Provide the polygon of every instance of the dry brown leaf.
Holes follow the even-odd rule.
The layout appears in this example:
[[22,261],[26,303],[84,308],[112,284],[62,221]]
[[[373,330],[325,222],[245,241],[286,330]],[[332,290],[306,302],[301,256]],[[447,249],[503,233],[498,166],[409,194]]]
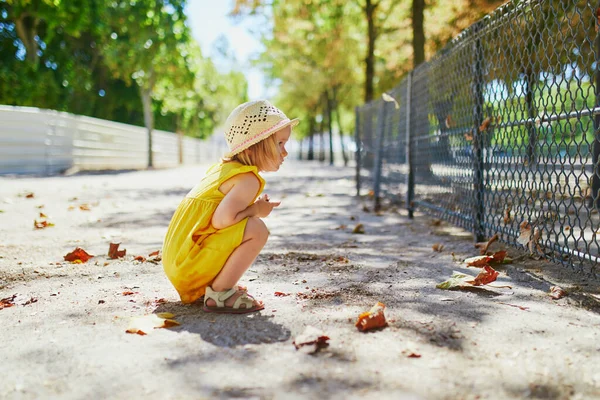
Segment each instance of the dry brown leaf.
[[368,311],[360,314],[355,324],[358,329],[363,332],[371,329],[380,328],[387,326],[387,324],[384,313],[385,306],[382,302],[378,302]]
[[492,122],[492,117],[487,117],[481,124],[479,127],[479,132],[482,132],[488,129]]
[[14,301],[17,296],[17,294],[15,294],[6,298],[0,299],[0,310],[4,309],[5,308],[13,307],[15,305],[14,302]]
[[146,258],[140,255],[134,257],[134,261],[145,262],[146,260]]
[[485,255],[481,255],[483,256],[477,256],[468,258],[464,260],[464,261],[468,267],[482,267],[490,263],[491,260],[493,260],[493,257]]
[[155,314],[151,314],[132,318],[126,332],[129,333],[135,333],[141,335],[145,335],[150,333],[157,328],[167,328],[180,325],[177,321],[173,320],[174,315],[170,313],[159,313]]
[[504,213],[504,219],[503,217],[504,224],[509,224],[512,222],[511,213],[512,207],[509,203],[509,205],[507,205]]
[[320,330],[312,326],[307,326],[303,332],[295,338],[293,343],[296,349],[308,353],[313,353],[319,350],[320,348],[328,346],[327,340],[331,339],[327,336]]
[[541,231],[539,227],[532,227],[528,221],[523,221],[520,225],[520,235],[517,239],[517,242],[529,248],[530,254],[534,253],[536,249],[541,253],[543,252],[539,244],[539,241],[541,237]]
[[551,298],[555,299],[559,299],[563,297],[567,296],[567,292],[563,289],[558,286],[552,286],[551,288],[550,286],[550,290],[549,294]]
[[80,204],[79,207],[80,210],[85,211],[90,211],[91,209],[89,205],[87,204]]
[[34,219],[34,229],[42,229],[55,226],[54,223],[52,223],[46,220],[41,220],[39,221]]
[[358,223],[354,228],[352,231],[353,234],[364,234],[365,232],[364,227],[362,223]]
[[151,252],[148,256],[150,257],[159,256],[160,252],[160,250],[156,250],[158,251]]
[[441,252],[444,248],[444,245],[439,243],[436,243],[432,245],[432,250],[437,252]]
[[445,125],[447,129],[451,129],[454,125],[454,122],[451,115],[448,115],[445,120]]
[[73,251],[64,256],[64,260],[66,261],[84,263],[94,256],[89,254],[84,250],[78,247]]
[[487,253],[489,246],[499,238],[498,234],[494,234],[487,242],[480,242],[475,244],[475,248],[480,248],[480,254],[484,255]]
[[120,243],[111,243],[109,244],[108,257],[111,259],[117,259],[125,256],[126,254],[126,249],[120,250],[118,250]]

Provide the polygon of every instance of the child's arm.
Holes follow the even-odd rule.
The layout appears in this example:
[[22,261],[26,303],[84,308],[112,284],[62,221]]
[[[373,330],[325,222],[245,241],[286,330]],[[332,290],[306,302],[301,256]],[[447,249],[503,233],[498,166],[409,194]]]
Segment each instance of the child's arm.
[[268,216],[274,207],[278,206],[281,202],[268,202],[267,196],[263,196],[254,203],[249,206],[248,205],[255,197],[260,187],[258,179],[252,174],[243,174],[232,178],[232,186],[226,194],[214,213],[211,221],[214,228],[219,229],[223,229],[239,222],[245,218],[255,216],[260,217],[264,217]]

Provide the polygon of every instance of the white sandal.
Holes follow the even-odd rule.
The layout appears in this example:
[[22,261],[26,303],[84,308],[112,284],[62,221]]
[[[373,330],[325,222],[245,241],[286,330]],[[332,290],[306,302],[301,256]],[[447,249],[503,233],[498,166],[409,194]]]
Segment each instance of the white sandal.
[[[213,290],[211,287],[207,287],[205,293],[203,310],[206,312],[239,314],[248,313],[262,310],[265,306],[263,304],[255,305],[253,298],[243,290],[243,291],[238,288],[233,288],[223,291],[218,292]],[[232,307],[225,305],[225,301],[241,291],[242,293],[235,301]],[[208,306],[207,303],[208,299],[212,299],[216,304],[216,306]]]

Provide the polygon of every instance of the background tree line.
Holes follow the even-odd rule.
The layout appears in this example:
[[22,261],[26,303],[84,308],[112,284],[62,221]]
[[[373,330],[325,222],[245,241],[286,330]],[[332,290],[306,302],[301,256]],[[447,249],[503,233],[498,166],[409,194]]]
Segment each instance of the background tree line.
[[247,99],[247,83],[243,74],[237,69],[221,72],[210,58],[204,56],[199,46],[194,40],[186,23],[185,0],[0,0],[0,104],[40,107],[148,127],[149,134],[153,128],[175,131],[196,137],[206,137],[235,105]]
[[[0,103],[48,108],[133,124],[179,132],[198,137],[209,135],[236,104],[247,99],[247,82],[239,69],[221,73],[210,58],[205,57],[186,25],[185,0],[0,0]],[[279,88],[275,102],[292,115],[301,117],[304,122],[297,133],[313,142],[314,134],[328,132],[331,143],[333,129],[347,135],[352,129],[354,107],[377,97],[397,84],[408,71],[432,55],[459,32],[501,4],[502,0],[462,0],[447,2],[436,0],[236,0],[232,5],[232,15],[239,19],[260,15],[269,22],[257,28],[265,49],[255,61],[267,75],[269,84]]]

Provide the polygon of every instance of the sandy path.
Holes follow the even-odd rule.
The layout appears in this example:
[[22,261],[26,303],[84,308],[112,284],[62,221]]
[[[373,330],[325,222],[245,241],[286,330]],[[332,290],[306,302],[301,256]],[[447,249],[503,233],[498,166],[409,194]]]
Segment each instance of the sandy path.
[[[578,306],[576,296],[553,301],[547,294],[549,283],[518,272],[519,267],[551,269],[547,262],[516,263],[501,272],[498,282],[513,288],[475,291],[443,291],[434,287],[456,270],[476,275],[477,271],[453,260],[476,255],[469,235],[444,223],[436,227],[423,215],[409,221],[403,211],[388,210],[379,216],[363,210],[363,204],[354,197],[353,170],[292,161],[276,174],[268,174],[266,192],[283,203],[266,221],[272,233],[267,246],[243,280],[250,292],[268,305],[261,313],[243,316],[205,314],[198,306],[183,306],[157,264],[133,262],[133,257],[158,250],[173,210],[206,167],[43,178],[0,178],[0,299],[17,294],[14,306],[0,310],[3,338],[0,348],[3,370],[0,398],[15,399],[61,398],[164,399],[235,398],[286,399],[362,398],[417,399],[587,399],[600,397],[600,313]],[[145,336],[125,333],[130,318],[154,312],[172,312],[180,327],[157,329]],[[385,303],[389,326],[383,330],[362,334],[353,326],[357,315],[379,301]],[[328,347],[313,355],[297,351],[291,342],[309,325],[319,328],[330,338]],[[79,246],[96,256],[83,265],[62,262],[62,256]],[[128,254],[123,260],[109,260],[106,255],[110,241],[120,241]],[[56,226],[34,231],[32,224],[41,210]],[[358,222],[364,223],[365,235],[350,233]],[[442,252],[431,251],[434,243],[445,244]],[[291,295],[283,297],[274,296],[276,291]],[[35,198],[21,196],[30,190]],[[585,290],[598,289],[590,282]],[[90,212],[78,208],[87,203]],[[32,297],[38,301],[23,306]]]

